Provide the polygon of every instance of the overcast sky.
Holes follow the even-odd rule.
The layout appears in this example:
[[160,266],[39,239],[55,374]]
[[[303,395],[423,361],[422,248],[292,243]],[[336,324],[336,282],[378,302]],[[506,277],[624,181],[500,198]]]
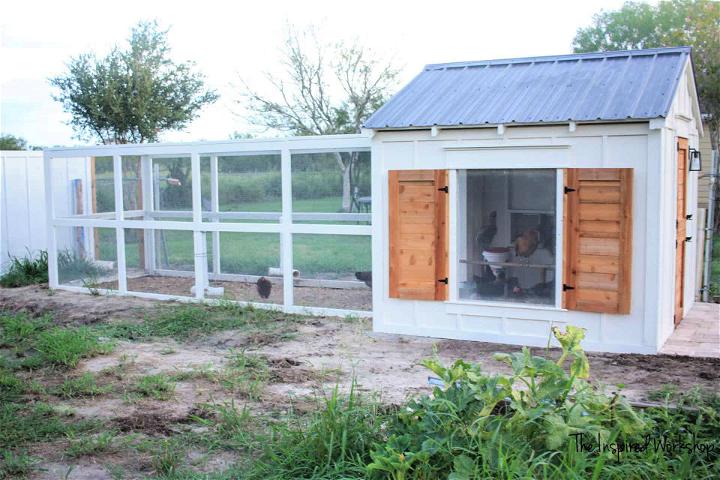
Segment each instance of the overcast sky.
[[236,102],[239,95],[237,80],[241,76],[258,89],[266,88],[261,72],[279,70],[280,49],[288,23],[300,29],[311,24],[319,25],[323,40],[332,41],[356,38],[382,56],[393,58],[402,69],[400,84],[407,82],[428,63],[571,53],[572,40],[577,28],[588,24],[599,9],[617,9],[622,0],[518,1],[357,1],[283,1],[265,0],[248,2],[125,0],[117,2],[63,0],[41,1],[24,0],[4,2],[0,14],[0,132],[23,136],[32,145],[72,145],[80,143],[67,124],[68,116],[52,98],[48,78],[63,73],[69,57],[88,51],[103,55],[115,44],[124,44],[134,23],[144,19],[158,19],[162,26],[170,28],[169,38],[174,59],[194,60],[221,97],[217,103],[204,109],[186,131],[163,134],[162,141],[225,140],[234,131],[259,133],[246,120]]

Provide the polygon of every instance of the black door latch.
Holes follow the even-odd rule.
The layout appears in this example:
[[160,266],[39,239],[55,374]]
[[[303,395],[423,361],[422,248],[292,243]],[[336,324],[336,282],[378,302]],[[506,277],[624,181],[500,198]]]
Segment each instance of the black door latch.
[[438,281],[439,283],[443,283],[447,285],[448,283],[448,278],[446,277],[442,279],[439,279]]
[[563,291],[575,290],[574,289],[576,288],[566,284],[563,284]]
[[438,188],[438,191],[443,191],[441,192],[449,193],[449,187],[447,186],[445,186],[441,188]]

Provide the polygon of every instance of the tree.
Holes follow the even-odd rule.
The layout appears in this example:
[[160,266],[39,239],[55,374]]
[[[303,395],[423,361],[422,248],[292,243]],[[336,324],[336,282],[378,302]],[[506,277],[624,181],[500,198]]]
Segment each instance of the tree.
[[[63,104],[64,110],[73,116],[70,122],[79,139],[95,139],[104,144],[116,144],[156,142],[162,132],[183,129],[196,118],[202,107],[217,100],[218,94],[206,88],[204,76],[195,70],[195,64],[190,61],[178,63],[171,60],[166,30],[161,30],[156,21],[138,23],[132,30],[126,49],[115,47],[105,57],[97,58],[93,53],[84,53],[70,60],[67,74],[49,80],[60,92],[53,98]],[[177,179],[183,191],[178,193],[189,197],[189,161],[167,161],[170,176]],[[129,162],[122,167],[132,169],[133,163]],[[140,167],[136,161],[135,170]]]
[[28,148],[26,139],[9,134],[2,134],[0,137],[0,150],[25,150]]
[[645,3],[627,2],[617,11],[602,11],[594,16],[592,25],[578,29],[573,45],[576,52],[630,49],[688,45],[693,48],[692,56],[702,112],[709,115],[708,122],[713,144],[717,149],[720,125],[720,2],[708,0],[665,0],[654,6]]
[[[313,28],[301,33],[289,28],[283,52],[283,65],[287,78],[283,79],[266,72],[266,78],[273,92],[266,96],[249,87],[247,83],[242,82],[244,89],[243,94],[247,108],[251,112],[250,121],[254,124],[296,135],[321,135],[359,133],[364,121],[388,99],[390,89],[394,87],[398,71],[391,63],[378,60],[375,53],[356,42],[327,45],[319,42]],[[358,159],[358,153],[337,153],[335,156],[342,175],[342,211],[350,211],[353,186],[353,171]]]
[[50,83],[59,89],[59,94],[54,97],[72,117],[70,123],[80,139],[96,139],[105,144],[155,142],[163,131],[184,129],[198,114],[202,107],[217,100],[218,96],[215,92],[206,88],[203,74],[195,71],[193,62],[176,63],[170,59],[170,48],[167,42],[167,30],[160,30],[156,22],[139,22],[133,29],[126,49],[114,48],[104,58],[97,58],[91,53],[84,53],[70,60],[67,74],[50,79]]

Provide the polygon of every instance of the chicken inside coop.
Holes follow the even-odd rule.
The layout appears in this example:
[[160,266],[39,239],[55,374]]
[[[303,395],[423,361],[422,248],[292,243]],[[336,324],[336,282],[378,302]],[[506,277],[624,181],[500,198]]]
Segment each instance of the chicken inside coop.
[[557,175],[555,170],[466,170],[459,173],[459,189],[461,198],[458,223],[459,241],[459,294],[461,299],[546,304],[554,304],[556,295],[555,281],[556,261],[555,251],[556,233],[556,205]]

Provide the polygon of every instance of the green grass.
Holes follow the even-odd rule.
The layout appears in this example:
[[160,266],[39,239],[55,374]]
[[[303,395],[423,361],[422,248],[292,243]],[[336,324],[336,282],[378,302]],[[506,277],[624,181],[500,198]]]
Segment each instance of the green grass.
[[95,455],[102,453],[107,452],[112,450],[116,439],[116,432],[111,430],[92,435],[84,435],[76,436],[74,433],[69,435],[70,444],[66,450],[66,455],[72,458],[84,456]]
[[0,313],[0,346],[12,348],[15,353],[15,359],[6,358],[6,362],[30,368],[52,365],[71,368],[76,366],[81,359],[107,353],[112,350],[113,344],[102,342],[88,327],[66,327],[52,326],[51,320],[49,316],[33,318],[24,313],[14,314]]
[[170,399],[174,396],[176,384],[165,374],[155,374],[153,375],[147,375],[140,378],[133,387],[133,392],[145,397],[149,397],[158,400],[166,401]]
[[0,460],[0,478],[23,478],[30,474],[38,460],[24,452],[20,452],[18,453],[7,450],[3,450]]
[[57,327],[39,333],[35,347],[44,361],[50,363],[67,367],[76,367],[80,359],[108,353],[112,350],[112,345],[105,343],[101,343],[97,336],[92,333],[87,327],[80,327],[72,329]]
[[32,443],[51,440],[62,436],[75,435],[93,430],[98,427],[97,422],[85,421],[75,421],[70,417],[56,412],[50,405],[42,403],[29,404],[3,403],[0,407],[0,448],[10,448],[22,446]]
[[261,356],[248,354],[242,351],[231,354],[229,361],[224,371],[219,374],[216,377],[220,384],[243,397],[258,400],[265,386],[270,379],[270,372],[267,360]]
[[[678,396],[668,389],[659,398],[665,402],[676,404],[676,408],[664,407],[636,410],[619,394],[609,398],[581,378],[587,375],[587,361],[577,343],[582,337],[575,331],[562,338],[563,354],[558,361],[532,355],[529,350],[512,354],[498,354],[495,358],[511,366],[512,375],[487,375],[476,365],[459,360],[447,367],[434,359],[423,363],[447,385],[396,408],[384,408],[363,398],[354,391],[342,396],[335,391],[318,411],[306,417],[291,417],[274,422],[271,436],[256,437],[262,453],[249,461],[244,479],[305,479],[359,478],[405,480],[449,479],[637,479],[718,478],[720,467],[717,457],[720,440],[720,396],[693,391]],[[630,451],[598,451],[595,442],[599,435],[608,446],[615,442],[626,442],[641,445],[671,436],[672,441],[693,442],[714,448],[709,454],[687,448],[664,452],[652,443],[649,449]],[[591,451],[578,451],[573,433],[583,433],[593,446]]]
[[[314,276],[325,273],[324,278],[330,278],[338,274],[351,275],[357,271],[371,270],[371,244],[369,236],[311,235],[295,235],[293,239],[295,268],[300,270],[303,275]],[[267,274],[268,266],[280,266],[280,242],[278,234],[264,233],[220,233],[221,268],[224,273],[238,273],[256,275]],[[158,261],[164,268],[193,270],[193,233],[185,231],[163,231],[165,249],[158,253]],[[337,212],[341,203],[340,196],[307,200],[294,200],[293,207],[296,212]],[[281,212],[281,204],[276,201],[239,203],[223,206],[227,211],[270,212]],[[100,260],[116,261],[115,232],[110,229],[99,229]],[[126,237],[126,261],[129,268],[139,268],[139,238]],[[211,237],[208,235],[208,251],[211,252]]]
[[213,306],[197,304],[187,304],[160,306],[155,310],[147,313],[142,322],[127,321],[104,324],[93,328],[97,335],[119,339],[132,340],[141,340],[156,337],[171,337],[181,341],[194,337],[205,336],[221,330],[240,329],[246,334],[263,333],[282,336],[297,324],[305,320],[303,316],[285,314],[281,312],[243,307],[228,302]]
[[59,385],[55,391],[55,393],[59,396],[67,399],[81,397],[92,397],[104,394],[109,392],[111,388],[107,386],[99,386],[95,377],[92,373],[86,372],[80,376],[65,379],[62,384]]
[[35,284],[48,283],[48,256],[47,251],[40,251],[37,257],[29,253],[24,258],[11,257],[9,266],[7,272],[0,277],[0,286],[6,288],[12,288]]

